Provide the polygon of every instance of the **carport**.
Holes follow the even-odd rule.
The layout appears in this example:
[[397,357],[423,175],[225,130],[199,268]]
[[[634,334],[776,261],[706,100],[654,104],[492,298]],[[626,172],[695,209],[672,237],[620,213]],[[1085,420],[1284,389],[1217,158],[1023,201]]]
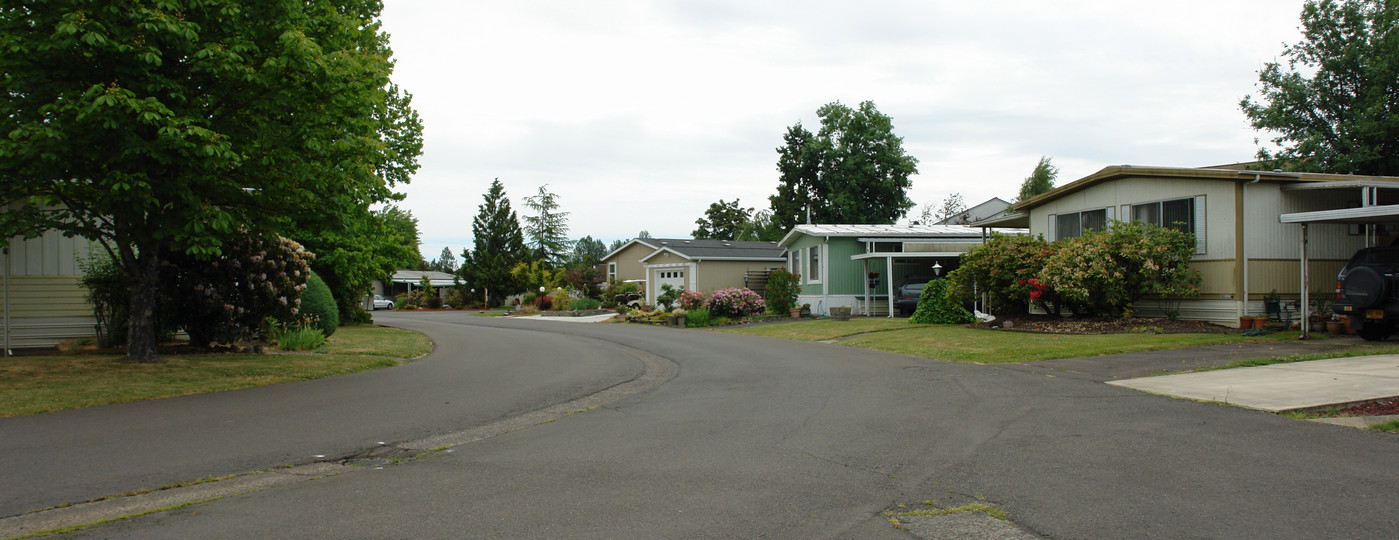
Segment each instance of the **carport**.
[[[854,261],[860,261],[863,265],[865,275],[869,275],[869,260],[884,260],[888,275],[884,284],[886,288],[889,318],[895,317],[895,287],[892,270],[895,264],[895,260],[931,260],[930,268],[935,276],[940,277],[942,273],[950,270],[946,265],[942,265],[939,259],[950,259],[958,262],[963,252],[902,252],[874,252],[855,255],[850,258]],[[872,295],[879,293],[866,281],[863,302],[863,315],[870,316],[874,313]]]
[[1342,224],[1355,224],[1365,227],[1365,247],[1375,246],[1377,238],[1374,225],[1385,223],[1399,223],[1399,204],[1378,205],[1380,189],[1394,189],[1393,183],[1369,181],[1339,181],[1286,187],[1286,191],[1302,191],[1320,189],[1360,189],[1362,196],[1361,207],[1352,208],[1281,214],[1278,219],[1280,223],[1296,223],[1301,227],[1300,254],[1301,295],[1300,310],[1299,339],[1306,339],[1309,335],[1310,297],[1310,283],[1308,249],[1308,225],[1319,223]]

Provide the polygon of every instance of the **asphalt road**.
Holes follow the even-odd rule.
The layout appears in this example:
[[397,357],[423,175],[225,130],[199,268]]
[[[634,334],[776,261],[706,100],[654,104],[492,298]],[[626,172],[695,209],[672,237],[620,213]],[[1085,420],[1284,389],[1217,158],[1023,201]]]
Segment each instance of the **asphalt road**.
[[[649,327],[487,319],[458,314],[379,314],[380,321],[426,331],[440,349],[424,360],[387,370],[262,390],[0,421],[5,515],[80,496],[118,492],[154,477],[184,480],[207,474],[310,461],[309,454],[350,455],[386,439],[394,441],[467,427],[604,388],[638,375],[637,350],[668,359],[678,369],[673,379],[621,401],[400,464],[375,467],[87,529],[82,536],[161,538],[234,537],[493,537],[566,538],[671,537],[908,538],[879,514],[897,503],[981,501],[996,506],[1025,531],[1053,538],[1390,538],[1399,523],[1399,436],[1286,419],[1259,412],[1155,396],[1041,369],[947,363],[838,346]],[[81,473],[62,468],[105,459],[112,444],[122,466],[86,465]],[[13,444],[12,437],[57,437],[56,458],[45,440]],[[144,472],[102,473],[129,466]],[[145,444],[124,441],[127,435],[150,440]]]

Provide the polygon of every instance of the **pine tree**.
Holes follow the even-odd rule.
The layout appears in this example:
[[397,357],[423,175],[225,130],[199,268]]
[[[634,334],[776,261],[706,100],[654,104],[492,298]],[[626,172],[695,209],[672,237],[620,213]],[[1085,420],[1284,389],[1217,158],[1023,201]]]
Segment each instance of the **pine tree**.
[[506,295],[518,292],[518,285],[511,273],[512,268],[525,258],[526,251],[517,215],[511,208],[510,203],[499,180],[495,178],[480,207],[472,226],[475,248],[469,250],[463,247],[463,260],[459,273],[466,281],[468,285],[486,295],[490,304],[497,306]]
[[536,195],[525,198],[525,204],[536,214],[525,216],[525,232],[528,236],[530,247],[536,252],[536,256],[551,267],[562,266],[571,247],[567,237],[568,230],[567,219],[569,212],[559,212],[558,195],[547,191],[547,185],[541,185]]

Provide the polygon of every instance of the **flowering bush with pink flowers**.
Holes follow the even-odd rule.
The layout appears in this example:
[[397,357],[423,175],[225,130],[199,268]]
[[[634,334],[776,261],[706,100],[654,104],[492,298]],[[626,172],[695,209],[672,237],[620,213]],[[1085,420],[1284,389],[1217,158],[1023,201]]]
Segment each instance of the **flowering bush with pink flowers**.
[[680,307],[688,311],[692,311],[698,309],[705,308],[707,303],[707,297],[703,292],[685,290],[681,292],[678,301]]
[[715,291],[706,302],[712,317],[741,317],[752,314],[764,312],[765,306],[763,299],[756,293],[748,289],[736,288],[729,288]]

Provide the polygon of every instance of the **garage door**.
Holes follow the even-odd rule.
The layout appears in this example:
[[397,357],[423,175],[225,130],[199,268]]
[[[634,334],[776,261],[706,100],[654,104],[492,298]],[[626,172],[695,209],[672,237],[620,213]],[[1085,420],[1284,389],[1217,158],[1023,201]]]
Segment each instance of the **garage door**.
[[674,270],[657,270],[656,285],[656,293],[658,294],[664,290],[662,286],[668,284],[677,289],[683,288],[687,285],[686,274],[685,270],[676,269]]

